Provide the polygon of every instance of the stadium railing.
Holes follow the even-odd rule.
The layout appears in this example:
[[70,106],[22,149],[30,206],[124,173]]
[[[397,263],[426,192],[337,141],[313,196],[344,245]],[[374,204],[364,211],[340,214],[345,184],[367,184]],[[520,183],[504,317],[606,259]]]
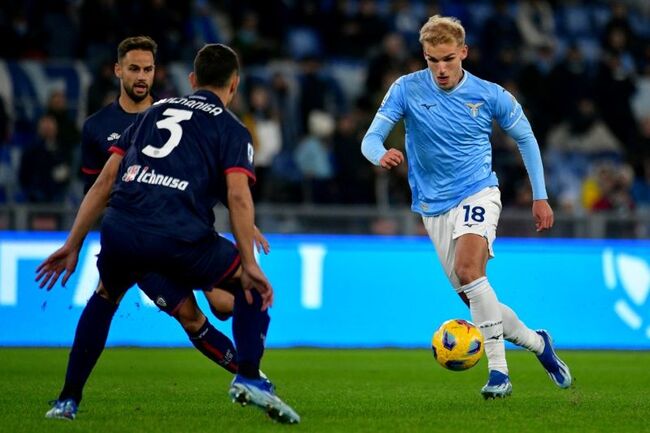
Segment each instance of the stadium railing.
[[[425,235],[420,218],[407,207],[390,207],[335,205],[307,205],[259,204],[256,208],[258,226],[267,233],[367,234],[400,235]],[[575,214],[556,211],[554,228],[550,232],[536,233],[529,209],[506,209],[502,213],[498,231],[499,237],[525,237],[643,239],[650,238],[650,209],[641,209],[628,213],[608,212]],[[69,205],[52,205],[15,204],[0,206],[0,230],[35,231],[65,231],[71,227],[77,209]],[[221,232],[229,232],[228,212],[220,206],[214,209],[216,215],[215,228]]]

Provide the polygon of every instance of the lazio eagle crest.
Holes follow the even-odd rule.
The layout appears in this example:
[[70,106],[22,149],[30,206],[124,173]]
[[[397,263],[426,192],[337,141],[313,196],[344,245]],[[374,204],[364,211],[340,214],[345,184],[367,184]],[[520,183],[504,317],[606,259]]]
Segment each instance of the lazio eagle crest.
[[483,102],[471,103],[468,102],[464,104],[470,109],[470,110],[472,117],[477,117],[479,113],[479,108],[484,104]]

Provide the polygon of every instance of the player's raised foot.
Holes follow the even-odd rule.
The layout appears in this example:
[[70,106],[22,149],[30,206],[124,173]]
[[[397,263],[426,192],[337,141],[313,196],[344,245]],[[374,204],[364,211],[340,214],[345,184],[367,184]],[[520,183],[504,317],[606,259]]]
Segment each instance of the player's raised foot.
[[268,416],[274,420],[282,423],[293,424],[300,422],[300,417],[290,406],[285,403],[275,394],[275,390],[273,385],[267,378],[253,379],[237,375],[233,380],[230,387],[229,394],[233,401],[244,406],[251,404],[260,408],[266,412]]
[[76,416],[78,410],[78,406],[76,402],[72,399],[67,399],[63,400],[56,400],[52,402],[52,407],[46,412],[45,416],[46,418],[59,419],[74,420]]
[[544,349],[542,354],[536,356],[553,382],[560,388],[567,388],[571,386],[572,382],[572,377],[569,368],[557,355],[554,349],[552,339],[549,333],[545,330],[537,330],[536,332],[541,336],[544,341]]
[[512,393],[512,385],[508,375],[496,370],[491,370],[489,373],[489,379],[485,386],[481,389],[481,393],[485,399],[505,398]]

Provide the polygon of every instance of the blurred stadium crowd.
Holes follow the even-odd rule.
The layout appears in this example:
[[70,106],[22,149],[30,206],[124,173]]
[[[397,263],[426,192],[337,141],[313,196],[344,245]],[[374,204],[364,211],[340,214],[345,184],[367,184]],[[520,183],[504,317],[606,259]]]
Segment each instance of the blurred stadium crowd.
[[[387,173],[371,166],[360,154],[360,141],[387,89],[398,76],[426,67],[418,41],[418,30],[427,17],[437,13],[459,17],[468,31],[469,56],[463,66],[478,76],[499,83],[512,92],[524,106],[535,131],[544,156],[549,194],[557,210],[578,213],[604,211],[630,212],[650,206],[650,1],[525,1],[311,0],[224,1],[196,0],[26,0],[18,2],[3,1],[0,10],[0,66],[12,70],[13,65],[73,65],[87,70],[90,78],[78,100],[70,101],[64,88],[44,88],[46,102],[26,110],[4,100],[0,105],[0,203],[77,203],[81,196],[79,173],[80,128],[84,117],[116,98],[119,90],[113,74],[116,46],[123,37],[144,34],[153,37],[159,44],[154,95],[158,98],[189,91],[184,76],[198,47],[211,42],[228,43],[239,52],[244,68],[243,87],[233,109],[254,134],[258,180],[254,193],[259,203],[363,204],[401,207],[411,202],[405,170]],[[500,178],[504,208],[530,208],[531,192],[515,143],[496,129],[493,136],[494,166]],[[396,127],[386,144],[403,149],[403,126]],[[0,93],[3,97],[19,84],[0,73]]]

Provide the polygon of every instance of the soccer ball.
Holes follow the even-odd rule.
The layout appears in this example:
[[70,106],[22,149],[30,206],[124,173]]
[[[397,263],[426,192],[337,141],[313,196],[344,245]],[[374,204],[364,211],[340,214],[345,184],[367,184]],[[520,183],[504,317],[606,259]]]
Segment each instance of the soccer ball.
[[484,352],[484,347],[482,334],[474,324],[468,321],[460,319],[452,319],[443,323],[433,335],[432,344],[433,355],[440,365],[450,370],[456,371],[460,371],[468,369],[474,366],[480,359]]

